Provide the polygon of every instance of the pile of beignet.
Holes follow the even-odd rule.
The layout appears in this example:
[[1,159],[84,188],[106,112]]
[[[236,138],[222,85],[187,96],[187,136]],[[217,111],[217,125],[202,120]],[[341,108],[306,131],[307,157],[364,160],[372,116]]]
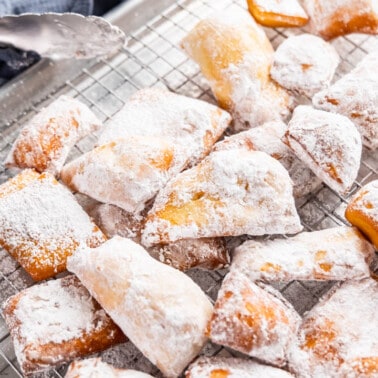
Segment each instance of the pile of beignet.
[[[375,85],[377,81],[373,66],[378,54],[370,54],[351,72],[330,85],[340,59],[332,46],[318,37],[306,34],[285,40],[275,53],[264,31],[245,10],[238,9],[205,18],[182,40],[182,48],[198,63],[221,107],[156,88],[141,89],[131,96],[117,114],[104,128],[90,109],[78,101],[63,95],[41,111],[23,127],[4,164],[22,171],[0,186],[0,243],[37,282],[67,271],[72,273],[34,285],[7,299],[1,311],[9,328],[22,373],[27,377],[129,340],[168,378],[179,377],[188,366],[186,377],[378,377],[378,315],[378,285],[370,270],[378,243],[378,181],[372,181],[354,195],[344,215],[352,225],[305,233],[296,208],[296,200],[313,192],[322,182],[336,193],[347,196],[358,174],[363,144],[370,149],[378,148]],[[260,23],[270,26],[301,26],[309,20],[319,35],[327,39],[353,31],[376,32],[373,25],[357,28],[353,17],[338,29],[327,24],[326,17],[334,17],[340,9],[348,8],[349,1],[338,1],[339,9],[320,1],[305,1],[305,10],[295,1],[250,1],[247,6]],[[303,319],[292,306],[269,282],[310,281],[340,281]],[[66,377],[148,377],[145,373],[114,368],[95,358],[72,363]],[[194,268],[213,269],[229,268],[214,303],[184,271]],[[70,150],[82,137],[102,129],[96,147],[66,164]],[[245,358],[198,358],[208,340],[243,354]],[[297,104],[302,95],[313,98],[313,106]],[[326,10],[322,21],[317,21],[322,7]],[[225,131],[234,134],[222,139]]]

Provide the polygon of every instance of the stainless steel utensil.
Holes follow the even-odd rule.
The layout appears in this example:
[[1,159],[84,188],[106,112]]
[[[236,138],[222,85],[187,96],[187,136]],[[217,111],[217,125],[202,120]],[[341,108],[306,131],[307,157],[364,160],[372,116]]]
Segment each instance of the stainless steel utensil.
[[86,59],[96,57],[102,55],[108,55],[113,53],[120,49],[125,43],[125,33],[120,29],[102,18],[93,16],[85,17],[81,15],[73,13],[64,13],[60,14],[56,13],[32,14],[30,13],[17,16],[7,16],[0,18],[0,43],[14,46],[24,50],[34,50],[42,56],[56,60],[73,58],[82,59]]

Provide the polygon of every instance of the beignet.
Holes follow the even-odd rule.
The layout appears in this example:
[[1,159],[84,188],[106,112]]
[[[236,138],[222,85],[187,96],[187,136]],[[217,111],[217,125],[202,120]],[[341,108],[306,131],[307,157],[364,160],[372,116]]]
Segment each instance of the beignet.
[[278,239],[259,242],[250,240],[237,247],[233,256],[232,268],[242,272],[253,280],[281,281],[302,280],[355,280],[370,277],[369,264],[373,261],[374,249],[355,228],[347,227],[337,227],[329,229],[312,232],[304,232],[287,239]]
[[215,343],[232,348],[268,363],[283,367],[287,361],[286,354],[288,346],[293,342],[300,323],[300,317],[288,302],[286,302],[279,292],[271,288],[264,290],[243,274],[235,270],[231,270],[224,280],[220,289],[211,320],[208,326],[207,333],[211,340]]
[[205,330],[212,313],[212,305],[200,288],[185,274],[155,260],[139,245],[127,239],[116,236],[98,248],[94,249],[82,249],[68,259],[68,269],[75,273],[92,294],[138,349],[169,378],[179,376],[188,363],[197,356],[206,342]]
[[0,245],[10,253],[31,276],[36,281],[46,279],[65,270],[67,257],[83,244],[94,247],[105,241],[105,236],[79,205],[70,191],[58,182],[52,175],[47,172],[40,174],[32,170],[24,170],[20,174],[9,180],[0,186]]
[[295,208],[291,181],[287,172],[279,162],[263,152],[236,149],[213,152],[197,166],[183,172],[170,181],[158,194],[152,209],[148,214],[142,236],[143,245],[149,246],[153,244],[166,243],[182,239],[193,238],[227,236],[235,236],[245,234],[255,235],[293,233],[299,232],[302,228]]
[[139,135],[143,137],[156,137],[161,138],[172,145],[178,146],[184,160],[190,166],[197,164],[211,150],[212,146],[219,138],[231,122],[231,116],[225,111],[207,102],[176,94],[169,91],[157,88],[146,88],[136,92],[129,98],[124,106],[111,120],[99,138],[98,145],[103,145],[121,138],[127,139],[131,136]]
[[23,128],[20,133],[6,159],[5,164],[8,167],[33,168],[40,172],[46,171],[56,176],[58,176],[69,153],[73,146],[81,139],[87,135],[101,128],[102,124],[92,112],[89,108],[77,100],[67,96],[61,96],[45,108],[41,109]]
[[295,36],[291,36],[283,41],[275,51],[273,61],[270,72],[272,78],[283,87],[296,93],[311,97],[316,93],[323,89],[328,88],[338,66],[340,59],[334,47],[320,38],[309,34],[303,34]]
[[351,200],[346,209],[345,216],[348,221],[366,235],[374,245],[378,251],[378,180],[375,180],[363,186]]
[[329,88],[317,93],[313,98],[313,104],[316,108],[341,114],[349,118],[357,127],[361,135],[363,144],[373,150],[378,148],[378,95],[377,91],[378,81],[378,73],[376,68],[378,64],[378,53],[370,53],[349,73],[344,76]]
[[75,276],[71,275],[60,279],[48,281],[28,288],[7,299],[3,306],[3,314],[14,344],[15,352],[23,374],[27,376],[58,366],[75,358],[81,357],[104,350],[113,345],[127,341],[125,336],[93,298]]
[[309,311],[304,319],[299,332],[299,345],[294,343],[290,351],[290,366],[299,378],[303,377],[320,378],[328,377],[333,378],[345,377],[352,378],[372,378],[378,376],[378,341],[377,337],[378,321],[378,282],[369,278],[364,280],[347,282],[326,294],[325,298]]
[[310,18],[310,26],[312,34],[317,34],[327,40],[340,36],[352,33],[357,33],[378,34],[378,22],[377,5],[376,0],[339,0],[335,1],[325,0],[303,0],[303,4]]
[[289,94],[281,87],[270,79],[269,71],[273,56],[273,49],[263,29],[259,27],[248,13],[240,9],[234,9],[217,13],[206,19],[199,22],[195,27],[182,41],[182,46],[188,55],[199,65],[204,76],[208,80],[212,90],[221,107],[231,112],[234,122],[233,127],[235,131],[239,131],[254,127],[272,120],[284,119],[289,115],[293,105],[293,101]]
[[71,363],[65,376],[65,378],[153,378],[152,376],[135,370],[123,369],[118,369],[104,362],[102,362],[100,358],[90,358],[83,360],[75,361]]
[[215,144],[213,150],[216,151],[233,149],[238,148],[244,148],[248,150],[255,150],[264,152],[276,159],[286,168],[293,182],[293,193],[295,198],[301,197],[311,192],[321,184],[321,180],[317,178],[313,172],[305,164],[301,162],[287,145],[281,141],[287,130],[287,125],[280,121],[272,121],[255,128],[235,134]]
[[185,375],[186,378],[263,378],[289,378],[294,376],[283,370],[269,366],[260,364],[254,361],[240,358],[205,357],[201,357],[194,362],[194,363],[190,365]]
[[292,118],[288,125],[285,141],[298,157],[302,161],[325,183],[332,189],[340,194],[345,194],[351,187],[358,174],[362,150],[361,137],[353,123],[347,118],[341,115],[330,113],[312,108],[311,106],[300,106],[295,109]]
[[248,9],[249,11],[259,24],[269,27],[297,27],[305,25],[308,22],[309,18],[297,0],[247,0]]
[[147,202],[155,196],[160,189],[164,187],[167,181],[181,171],[187,164],[186,158],[175,145],[161,138],[155,137],[132,136],[125,139],[119,139],[96,148],[90,151],[64,166],[61,172],[61,180],[73,190],[83,193],[101,202],[116,205],[125,210],[133,213],[142,211],[145,207]]

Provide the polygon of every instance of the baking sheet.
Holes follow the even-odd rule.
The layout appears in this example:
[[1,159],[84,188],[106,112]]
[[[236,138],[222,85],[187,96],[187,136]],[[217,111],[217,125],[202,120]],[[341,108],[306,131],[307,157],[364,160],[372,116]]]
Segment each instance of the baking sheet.
[[[30,75],[40,75],[39,85],[33,80],[33,91],[40,94],[26,99],[24,105],[15,109],[10,107],[9,92],[18,101],[23,101],[24,94],[33,92],[9,91],[9,87],[0,91],[0,108],[5,122],[0,123],[0,163],[4,160],[22,125],[41,108],[63,93],[72,95],[88,105],[106,124],[123,105],[129,96],[141,87],[164,86],[175,92],[215,103],[207,84],[194,63],[188,59],[178,46],[181,39],[198,21],[216,10],[232,7],[245,7],[244,1],[234,0],[187,0],[172,2],[171,6],[130,34],[126,48],[112,58],[87,62],[68,72],[68,79],[64,78],[64,83],[56,84],[53,91],[45,89],[44,80],[49,80],[50,62],[44,61],[11,85],[18,89],[31,82]],[[297,203],[299,213],[306,230],[317,230],[347,223],[343,216],[346,205],[350,197],[358,188],[372,180],[378,179],[378,154],[364,150],[360,172],[351,192],[345,197],[340,196],[324,185]],[[356,34],[334,40],[333,44],[341,56],[342,61],[337,72],[336,79],[352,69],[358,61],[370,51],[378,49],[378,37]],[[274,284],[301,314],[310,309],[331,286],[332,282],[293,282],[283,284]],[[32,280],[6,252],[0,249],[0,303],[16,292],[33,284]],[[159,377],[161,373],[129,342],[109,350],[102,354],[105,360],[119,367],[135,368]],[[8,331],[0,319],[0,377],[21,377]],[[211,298],[215,299],[225,271],[211,272],[192,270],[189,274]],[[131,1],[128,5],[117,10],[113,17],[124,24],[126,30],[127,21],[136,18],[139,12],[151,6],[151,1]],[[289,35],[302,33],[301,29],[265,29],[275,48]],[[70,160],[91,149],[96,141],[96,135],[91,135],[77,144],[70,155]],[[203,350],[206,355],[229,355],[234,352],[210,343]],[[0,184],[14,174],[0,164]],[[63,375],[65,367],[61,368],[39,376],[59,377]],[[159,6],[166,6],[167,0]],[[154,14],[150,9],[148,16]]]

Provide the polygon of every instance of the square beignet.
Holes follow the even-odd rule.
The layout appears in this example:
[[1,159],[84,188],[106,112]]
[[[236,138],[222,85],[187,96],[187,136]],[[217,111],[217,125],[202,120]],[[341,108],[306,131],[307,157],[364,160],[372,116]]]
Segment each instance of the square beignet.
[[266,365],[260,364],[254,361],[245,359],[237,358],[207,357],[201,357],[194,362],[194,363],[190,365],[185,375],[185,378],[292,378],[293,376],[286,371]]
[[349,73],[344,76],[330,87],[316,94],[313,98],[313,104],[316,108],[335,113],[341,114],[347,117],[355,124],[361,135],[363,144],[373,150],[378,149],[378,94],[376,89],[378,86],[378,73],[376,68],[378,64],[378,53],[370,53]]
[[294,343],[290,349],[289,358],[290,368],[296,373],[299,378],[322,378],[326,377],[333,378],[347,377],[352,378],[372,378],[378,376],[378,340],[377,336],[378,324],[378,282],[369,278],[364,280],[345,282],[339,287],[332,289],[305,317],[299,331],[299,344]]
[[303,161],[317,176],[333,190],[340,194],[344,194],[351,188],[359,170],[362,150],[361,136],[352,122],[346,117],[341,115],[315,109],[313,107],[303,105],[297,107],[294,111],[293,116],[288,125],[284,140],[293,151],[299,159]]
[[189,166],[193,166],[209,153],[213,145],[220,137],[231,122],[231,116],[225,111],[214,105],[204,101],[176,94],[169,91],[157,88],[145,88],[138,91],[128,98],[124,106],[110,121],[98,140],[98,145],[103,145],[121,138],[127,139],[132,136],[153,137],[161,138],[172,145],[179,147],[180,153]]
[[233,127],[235,131],[239,131],[254,127],[269,121],[283,119],[289,116],[293,106],[293,99],[286,90],[270,79],[269,72],[274,50],[264,31],[246,11],[237,8],[217,13],[199,22],[181,43],[188,56],[198,63],[203,74],[208,81],[215,96],[220,106],[232,114],[234,122]]
[[243,149],[233,149],[213,152],[196,166],[179,174],[166,185],[159,193],[156,198],[153,206],[147,217],[142,235],[142,243],[148,247],[154,244],[167,243],[182,239],[209,237],[236,236],[246,234],[254,235],[295,233],[301,231],[302,227],[294,203],[292,183],[287,171],[279,162],[265,153]]
[[77,100],[67,96],[61,96],[45,108],[42,109],[24,126],[14,144],[5,162],[6,167],[33,168],[40,172],[46,171],[56,176],[58,176],[69,153],[73,146],[81,139],[87,135],[101,128],[102,124],[87,106]]
[[90,358],[83,360],[75,361],[71,363],[65,376],[65,378],[153,378],[152,376],[135,370],[123,369],[118,369],[104,362],[102,362],[100,358]]
[[265,290],[257,285],[245,275],[232,269],[223,282],[216,301],[213,314],[207,328],[207,334],[214,343],[229,347],[273,365],[284,366],[287,361],[287,348],[294,339],[300,322],[300,317],[289,303],[282,297],[280,293],[272,288],[265,287]]
[[139,245],[127,239],[116,236],[111,239],[96,249],[82,249],[70,257],[68,261],[68,269],[75,273],[92,294],[138,349],[169,378],[178,377],[186,366],[197,356],[207,341],[205,334],[206,326],[211,316],[213,308],[205,293],[185,274],[155,260]]
[[336,227],[319,231],[301,233],[291,238],[270,240],[259,242],[251,240],[244,242],[241,246],[237,247],[233,256],[232,268],[242,272],[253,280],[280,281],[303,280],[357,280],[370,276],[369,265],[374,259],[374,248],[362,235],[356,228],[346,227]]
[[16,356],[20,365],[22,372],[27,376],[58,366],[75,358],[81,357],[104,350],[113,345],[127,341],[126,337],[94,299],[76,277],[72,275],[61,279],[53,280],[30,287],[7,299],[3,306],[3,315],[13,340]]
[[79,205],[70,191],[58,182],[52,175],[47,172],[40,174],[32,170],[25,170],[0,186],[0,244],[27,271],[34,280],[39,281],[53,276],[65,270],[67,257],[71,254],[82,244],[94,247],[105,241],[105,236]]
[[345,214],[346,219],[368,237],[378,251],[378,180],[375,180],[365,185],[353,196],[346,209]]
[[310,23],[311,33],[316,34],[327,40],[340,36],[352,33],[357,33],[378,34],[378,17],[376,0],[339,0],[335,1],[325,0],[303,0],[303,4],[310,18]]

